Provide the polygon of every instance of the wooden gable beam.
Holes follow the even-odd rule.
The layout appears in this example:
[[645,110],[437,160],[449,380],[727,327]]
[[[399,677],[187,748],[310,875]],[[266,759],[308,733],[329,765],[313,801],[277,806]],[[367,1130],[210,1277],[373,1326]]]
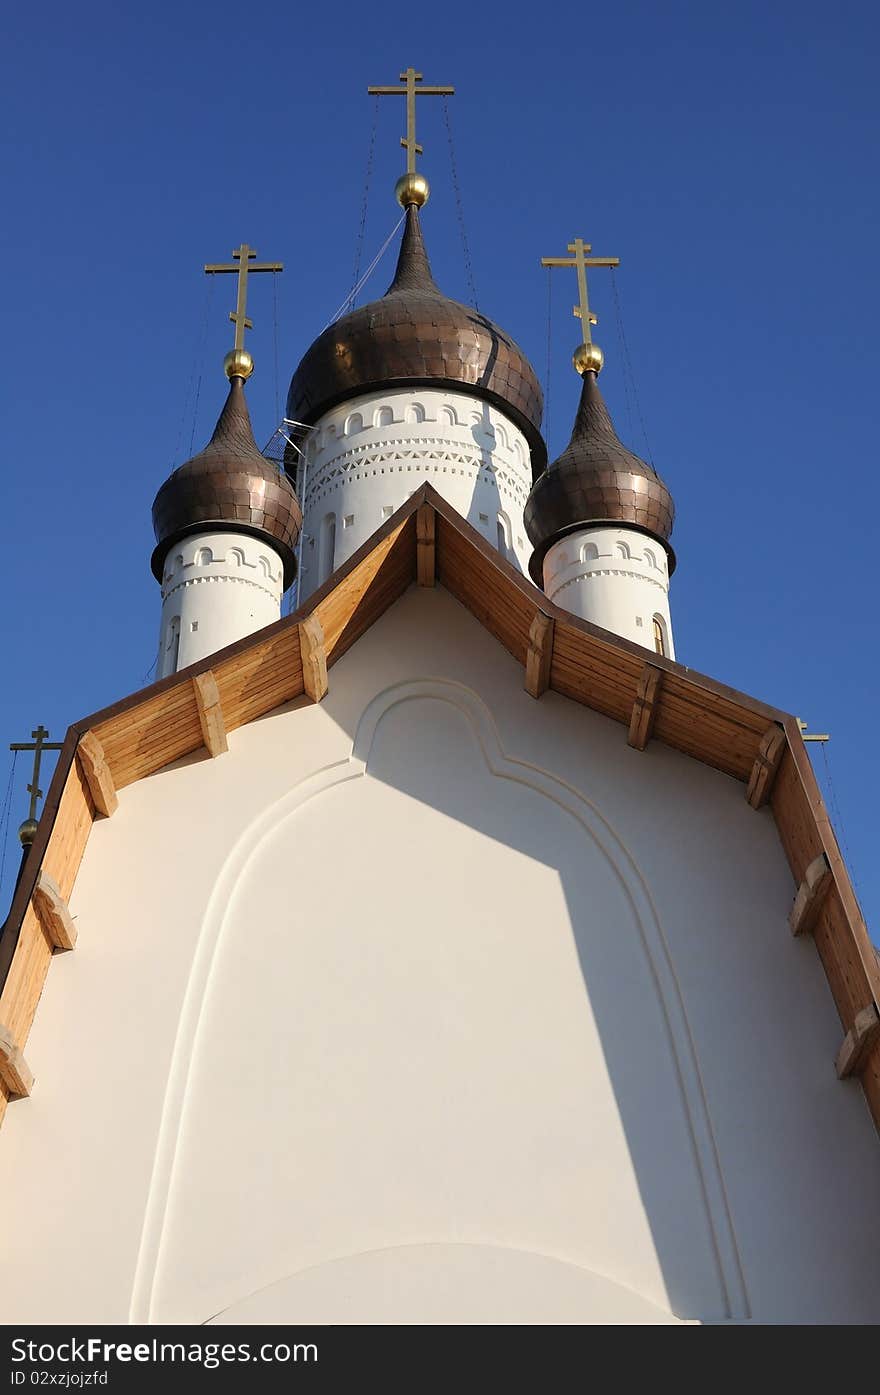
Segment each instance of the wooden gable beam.
[[633,705],[628,734],[628,744],[635,749],[644,750],[652,735],[663,678],[663,671],[650,664],[645,664],[639,679],[636,698]]
[[228,750],[227,733],[217,682],[213,671],[209,670],[193,677],[193,685],[201,730],[204,744],[211,756],[215,757]]
[[312,615],[300,623],[299,628],[303,675],[304,692],[315,702],[320,702],[328,692],[328,680],[324,631],[316,615]]
[[752,768],[746,792],[747,801],[752,808],[759,809],[767,802],[787,744],[784,729],[774,724],[765,733],[760,742],[758,753]]
[[29,1096],[33,1087],[34,1078],[10,1030],[0,1023],[0,1080],[5,1088],[10,1099]]
[[67,904],[54,881],[42,867],[38,874],[33,894],[33,905],[43,930],[54,947],[61,950],[71,950],[75,947],[77,939],[77,930]]
[[118,806],[118,798],[112,774],[105,758],[104,751],[100,741],[93,731],[87,731],[80,737],[77,747],[77,757],[86,780],[97,811],[106,816],[111,816]]
[[876,1005],[872,1003],[857,1014],[852,1027],[844,1039],[836,1059],[836,1068],[838,1076],[842,1078],[858,1073],[863,1069],[874,1046],[880,1039],[880,1018]]
[[789,916],[790,927],[793,935],[797,936],[812,929],[833,882],[833,876],[827,855],[823,852],[811,862],[807,868],[794,900]]
[[419,587],[434,587],[436,578],[436,515],[433,507],[428,504],[423,504],[418,507],[416,518],[417,554],[417,579]]
[[538,610],[533,619],[530,627],[525,670],[525,687],[528,694],[537,699],[549,688],[554,639],[555,620]]

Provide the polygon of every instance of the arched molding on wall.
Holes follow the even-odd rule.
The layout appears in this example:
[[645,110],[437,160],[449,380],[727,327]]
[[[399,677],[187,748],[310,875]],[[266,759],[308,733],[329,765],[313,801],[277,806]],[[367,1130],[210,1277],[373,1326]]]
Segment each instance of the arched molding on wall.
[[423,423],[426,419],[425,407],[419,403],[411,403],[406,407],[405,418],[405,422],[416,423]]
[[596,544],[592,542],[586,542],[581,550],[580,559],[583,562],[587,562],[597,560],[599,555],[598,548]]
[[[378,1311],[367,1320],[377,1323],[399,1316],[399,1294],[410,1294],[414,1273],[417,1281],[419,1260],[428,1255],[445,1262],[444,1279],[455,1295],[452,1300],[474,1320],[466,1305],[473,1295],[473,1284],[486,1285],[486,1259],[502,1272],[508,1288],[499,1305],[503,1310],[521,1283],[528,1296],[520,1300],[523,1311],[518,1321],[533,1321],[535,1287],[549,1288],[558,1296],[561,1287],[569,1306],[569,1321],[582,1321],[589,1312],[591,1321],[600,1323],[612,1312],[615,1320],[633,1324],[682,1325],[689,1324],[636,1291],[601,1272],[545,1252],[500,1244],[418,1242],[351,1253],[293,1271],[242,1297],[211,1317],[205,1325],[293,1321],[292,1314],[301,1312],[304,1298],[310,1309],[304,1321],[328,1321],[320,1293],[322,1279],[343,1277],[343,1284],[351,1290],[361,1288],[376,1295]],[[491,1316],[483,1314],[476,1321],[491,1321]],[[492,1308],[494,1292],[488,1296],[487,1307]]]
[[367,704],[358,723],[349,757],[317,770],[262,811],[237,840],[218,875],[201,926],[181,1010],[164,1101],[131,1298],[130,1322],[143,1324],[152,1320],[157,1275],[192,1067],[196,1057],[208,986],[235,900],[235,892],[263,841],[286,819],[331,788],[367,775],[371,753],[381,720],[400,704],[427,699],[448,702],[466,718],[490,774],[531,788],[574,818],[604,857],[629,902],[665,1024],[702,1191],[703,1211],[720,1283],[731,1319],[750,1316],[742,1269],[691,1031],[665,935],[645,880],[625,844],[598,808],[561,777],[528,761],[505,754],[490,709],[472,689],[447,679],[407,681],[381,691]]

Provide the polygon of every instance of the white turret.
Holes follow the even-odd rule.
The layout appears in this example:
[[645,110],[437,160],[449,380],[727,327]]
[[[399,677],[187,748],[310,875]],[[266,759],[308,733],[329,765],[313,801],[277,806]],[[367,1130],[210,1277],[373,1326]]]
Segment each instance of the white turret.
[[529,565],[532,577],[552,601],[576,615],[655,652],[675,657],[668,597],[669,578],[676,561],[669,541],[675,513],[670,493],[654,469],[625,448],[616,435],[596,381],[601,362],[601,352],[591,345],[594,356],[582,373],[583,385],[575,426],[567,450],[536,480],[525,510],[525,525],[535,549]]
[[537,378],[524,355],[503,331],[476,310],[446,298],[433,280],[421,233],[418,210],[426,184],[421,179],[414,184],[404,181],[399,196],[409,202],[396,274],[385,296],[350,313],[329,327],[308,350],[291,381],[286,416],[306,426],[298,438],[303,454],[296,474],[304,511],[301,598],[305,600],[426,480],[472,523],[513,565],[526,572],[530,550],[523,523],[523,511],[534,476],[547,457],[539,429],[543,401]]
[[152,510],[157,543],[151,566],[162,587],[162,610],[157,677],[164,677],[279,619],[283,592],[295,574],[295,548],[302,516],[292,485],[286,476],[260,454],[253,435],[242,383],[253,369],[249,353],[234,350],[226,359],[231,389],[209,445],[170,476],[159,490]]

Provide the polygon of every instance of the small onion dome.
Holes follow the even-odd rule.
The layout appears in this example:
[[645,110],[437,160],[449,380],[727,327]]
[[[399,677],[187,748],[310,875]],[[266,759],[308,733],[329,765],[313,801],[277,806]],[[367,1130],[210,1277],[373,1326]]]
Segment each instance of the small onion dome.
[[286,412],[288,419],[311,426],[333,406],[372,391],[396,387],[445,387],[469,393],[498,407],[521,429],[529,443],[536,473],[546,464],[546,447],[539,431],[544,401],[539,382],[524,353],[501,329],[476,310],[445,297],[434,281],[421,231],[418,207],[411,202],[406,210],[406,223],[394,279],[384,297],[353,310],[328,327],[308,349],[291,379]]
[[589,525],[607,523],[632,527],[657,539],[668,553],[670,574],[675,568],[675,556],[669,542],[674,520],[674,505],[668,489],[653,468],[627,449],[618,439],[596,380],[596,371],[584,371],[580,403],[571,439],[564,452],[536,481],[527,500],[524,516],[526,530],[535,550],[529,564],[533,580],[541,587],[543,560],[548,549],[562,537]]
[[210,442],[205,449],[174,471],[158,490],[151,512],[157,544],[151,559],[152,572],[161,583],[166,554],[184,536],[218,530],[246,533],[264,538],[282,558],[285,588],[291,584],[296,572],[295,547],[302,523],[302,511],[289,479],[259,453],[253,434],[241,376],[231,377],[229,393]]

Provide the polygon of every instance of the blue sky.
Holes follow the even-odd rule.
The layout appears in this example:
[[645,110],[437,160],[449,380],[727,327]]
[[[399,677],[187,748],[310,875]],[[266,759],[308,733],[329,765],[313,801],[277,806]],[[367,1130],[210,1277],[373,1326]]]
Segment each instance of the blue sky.
[[[70,722],[142,685],[155,658],[160,598],[149,569],[151,500],[168,471],[207,439],[225,394],[220,362],[230,340],[233,279],[215,281],[206,323],[205,260],[225,260],[242,239],[287,268],[277,282],[278,389],[351,287],[373,111],[367,84],[392,82],[410,61],[432,82],[456,85],[450,109],[466,228],[480,306],[521,342],[543,381],[547,364],[547,274],[537,263],[579,234],[623,262],[616,278],[641,413],[630,410],[609,275],[596,273],[591,290],[607,364],[601,383],[623,439],[644,454],[643,416],[652,456],[678,504],[672,609],[679,660],[805,718],[813,730],[829,731],[834,817],[875,939],[880,916],[874,809],[878,764],[870,716],[878,680],[875,473],[878,283],[878,9],[869,3],[618,4],[550,12],[518,1],[467,7],[182,4],[65,6],[55,1],[8,16],[3,60],[5,217],[2,228],[7,354],[3,416],[3,655],[0,734],[5,745],[44,721],[58,740]],[[441,102],[423,101],[419,128],[433,193],[423,221],[437,280],[452,296],[468,298]],[[574,276],[554,273],[548,438],[552,455],[564,448],[576,405]],[[392,185],[402,163],[403,101],[386,98],[380,107],[363,264],[395,225]],[[269,276],[253,282],[251,347],[258,366],[248,394],[258,440],[270,437],[276,416],[273,290]],[[19,759],[2,897],[7,902],[27,779]],[[384,290],[393,261],[386,256],[364,298]],[[824,754],[814,746],[818,775],[828,795]]]

